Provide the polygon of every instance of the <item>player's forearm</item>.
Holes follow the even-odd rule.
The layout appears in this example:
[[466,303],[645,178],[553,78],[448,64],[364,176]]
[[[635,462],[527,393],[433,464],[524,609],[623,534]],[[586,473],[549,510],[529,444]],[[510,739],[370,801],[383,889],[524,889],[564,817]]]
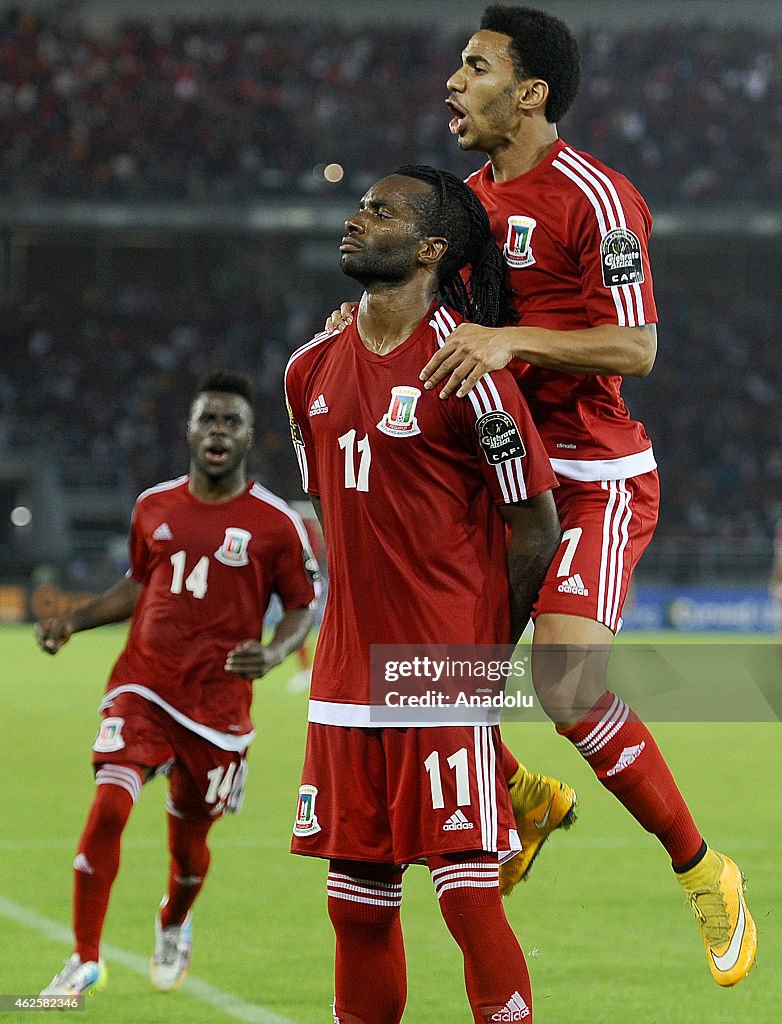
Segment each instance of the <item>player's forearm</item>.
[[508,568],[511,596],[511,642],[515,644],[519,639],[531,617],[532,610],[552,559],[558,547],[559,534],[555,537],[538,538],[538,544],[527,541],[512,542],[508,551]]
[[325,536],[321,498],[315,495],[310,495],[310,499],[317,518],[325,537]]
[[645,376],[652,370],[657,348],[656,324],[648,324],[641,327],[621,327],[614,325],[603,325],[579,330],[565,331],[531,327],[510,327],[501,329],[507,332],[514,356],[535,366],[554,370],[578,373],[631,376]]
[[75,610],[67,616],[71,632],[78,632],[111,623],[123,621],[131,616],[142,588],[141,584],[127,576],[88,604]]
[[561,538],[561,528],[552,494],[548,491],[516,505],[499,506],[499,511],[511,528],[511,536],[507,552],[507,561],[511,600],[511,639],[513,643],[517,642],[528,622],[536,599]]
[[281,661],[303,644],[307,637],[312,626],[313,618],[312,612],[308,607],[287,612],[278,623],[271,640],[269,646],[276,649],[280,656]]

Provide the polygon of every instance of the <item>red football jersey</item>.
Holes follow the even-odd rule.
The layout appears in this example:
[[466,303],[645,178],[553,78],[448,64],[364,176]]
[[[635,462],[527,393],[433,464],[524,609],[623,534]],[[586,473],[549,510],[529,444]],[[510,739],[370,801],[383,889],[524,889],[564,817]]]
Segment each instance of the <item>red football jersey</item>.
[[438,390],[426,391],[419,381],[420,370],[461,319],[446,308],[434,305],[410,338],[388,355],[379,356],[364,347],[354,323],[340,334],[322,334],[293,354],[286,371],[286,393],[291,415],[293,439],[305,490],[321,498],[330,586],[313,668],[310,720],[335,725],[368,725],[370,644],[507,643],[510,637],[510,615],[504,524],[494,503],[515,503],[555,487],[556,480],[526,404],[507,370],[485,376],[466,401],[441,401]]
[[130,534],[130,575],[143,585],[131,623],[127,644],[109,676],[107,693],[130,688],[162,706],[180,721],[182,715],[199,727],[194,730],[227,748],[243,749],[252,737],[250,714],[253,683],[223,669],[227,653],[240,641],[261,638],[263,618],[273,592],[278,594],[286,611],[307,606],[314,600],[313,570],[306,532],[300,518],[286,503],[257,483],[249,482],[243,494],[223,503],[204,503],[191,495],[186,476],[160,484],[142,493],[134,506]]
[[[519,325],[571,331],[601,325],[638,326],[657,321],[648,253],[652,219],[644,200],[625,177],[559,140],[548,155],[529,172],[507,182],[495,183],[490,162],[466,180],[487,209],[495,238],[509,266]],[[651,443],[641,423],[631,419],[620,393],[621,377],[570,373],[545,369],[514,360],[510,368],[519,381],[555,469],[560,476],[584,480],[619,479],[655,469]]]

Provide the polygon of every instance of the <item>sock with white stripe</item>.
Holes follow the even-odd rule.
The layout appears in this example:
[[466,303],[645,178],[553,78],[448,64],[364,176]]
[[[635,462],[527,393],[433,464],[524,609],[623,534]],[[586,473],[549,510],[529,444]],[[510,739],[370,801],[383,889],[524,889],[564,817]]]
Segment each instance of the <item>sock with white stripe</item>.
[[557,731],[570,740],[592,768],[598,779],[628,810],[647,831],[656,835],[669,854],[674,865],[681,865],[696,857],[703,844],[702,837],[667,765],[651,733],[624,701],[608,691],[593,707],[583,720],[570,727],[557,726]]
[[[523,952],[507,920],[498,889],[498,862],[496,853],[474,852],[427,859],[444,921],[463,953],[465,985],[475,1024],[483,1024],[491,1020],[522,1020],[527,1024],[532,1024],[532,1001],[530,980]],[[509,1005],[516,1016],[497,1016],[510,1013]]]
[[168,837],[170,861],[167,902],[161,911],[161,924],[163,928],[181,924],[202,888],[210,863],[210,853],[206,840],[214,820],[190,821],[169,813],[168,820]]
[[399,1024],[404,1010],[407,993],[406,964],[400,917],[402,893],[402,872],[390,865],[331,860],[328,878],[328,911],[336,937],[334,1018],[342,1024]]
[[121,836],[143,781],[143,774],[140,768],[115,765],[101,765],[96,773],[97,787],[86,825],[79,842],[74,863],[73,926],[75,938],[75,950],[83,962],[99,960],[100,940],[112,886],[119,868]]

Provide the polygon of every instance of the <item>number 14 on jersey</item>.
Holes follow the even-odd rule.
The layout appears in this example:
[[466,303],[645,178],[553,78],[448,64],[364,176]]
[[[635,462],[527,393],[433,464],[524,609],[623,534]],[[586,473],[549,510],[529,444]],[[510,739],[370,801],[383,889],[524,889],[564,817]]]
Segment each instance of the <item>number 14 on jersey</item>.
[[172,579],[169,591],[174,594],[182,594],[183,587],[197,599],[203,599],[207,592],[209,564],[209,557],[205,555],[200,558],[185,579],[187,555],[183,549],[169,556],[173,569]]

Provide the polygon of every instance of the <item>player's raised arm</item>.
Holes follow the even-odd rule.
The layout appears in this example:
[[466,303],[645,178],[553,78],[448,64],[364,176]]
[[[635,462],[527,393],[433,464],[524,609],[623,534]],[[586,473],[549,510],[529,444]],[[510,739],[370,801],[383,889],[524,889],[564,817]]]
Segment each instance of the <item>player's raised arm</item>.
[[40,621],[35,624],[34,631],[35,637],[42,650],[50,654],[56,654],[74,633],[106,624],[123,621],[131,616],[142,588],[141,584],[130,577],[125,577],[90,603],[73,611],[57,617]]
[[448,377],[440,393],[440,398],[446,398],[455,392],[459,398],[467,395],[485,373],[504,367],[512,359],[517,358],[536,366],[564,372],[628,376],[646,376],[651,370],[656,356],[657,342],[656,325],[652,323],[637,327],[625,327],[609,324],[576,330],[554,330],[535,327],[513,327],[491,328],[465,322],[454,331],[440,350],[435,353],[419,375],[426,389],[430,389]]

